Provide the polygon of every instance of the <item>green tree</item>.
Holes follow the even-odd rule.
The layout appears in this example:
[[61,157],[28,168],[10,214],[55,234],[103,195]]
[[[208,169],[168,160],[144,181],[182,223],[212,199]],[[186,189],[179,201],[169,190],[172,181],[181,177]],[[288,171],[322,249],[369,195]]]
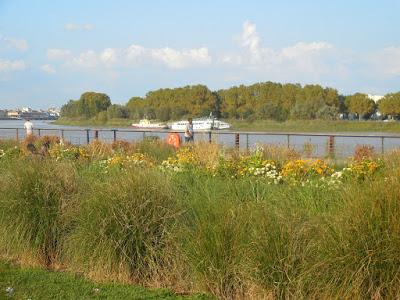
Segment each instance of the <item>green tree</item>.
[[125,106],[120,105],[116,104],[112,104],[114,105],[109,106],[107,110],[107,115],[108,119],[118,118],[122,118],[125,119],[129,118],[129,111],[127,107]]
[[111,104],[110,98],[106,94],[93,92],[86,92],[81,95],[80,100],[70,100],[67,104],[62,107],[61,113],[63,117],[79,117],[90,118],[95,117],[98,113],[102,111],[106,111]]
[[372,114],[375,111],[376,107],[375,102],[371,99],[365,94],[360,93],[356,93],[356,94],[349,96],[346,97],[345,102],[349,112],[357,114],[359,116],[359,120],[361,120],[365,117]]
[[398,93],[393,93],[385,95],[385,97],[378,102],[378,107],[380,112],[384,115],[388,115],[392,117],[399,117],[400,115],[400,92],[396,92]]

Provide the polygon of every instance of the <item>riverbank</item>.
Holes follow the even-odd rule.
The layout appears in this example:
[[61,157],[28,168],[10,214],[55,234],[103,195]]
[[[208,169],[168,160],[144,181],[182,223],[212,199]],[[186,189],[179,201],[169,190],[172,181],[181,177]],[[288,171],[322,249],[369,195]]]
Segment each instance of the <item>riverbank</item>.
[[[337,120],[333,121],[325,120],[291,120],[283,122],[279,122],[270,120],[259,120],[255,121],[239,120],[224,120],[231,124],[231,130],[248,131],[283,132],[370,132],[383,132],[400,133],[400,122],[366,121],[359,121]],[[115,127],[130,127],[131,124],[137,122],[137,120],[119,119],[112,119],[104,123],[93,119],[68,119],[62,118],[52,123],[57,125],[78,126],[98,126],[114,128]]]

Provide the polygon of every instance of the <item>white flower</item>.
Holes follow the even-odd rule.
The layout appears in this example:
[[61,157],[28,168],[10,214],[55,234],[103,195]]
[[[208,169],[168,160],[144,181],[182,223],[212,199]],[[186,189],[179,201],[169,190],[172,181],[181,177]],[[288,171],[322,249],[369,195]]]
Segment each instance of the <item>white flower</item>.
[[14,291],[15,290],[11,287],[7,287],[6,290],[6,291],[8,294],[12,294]]

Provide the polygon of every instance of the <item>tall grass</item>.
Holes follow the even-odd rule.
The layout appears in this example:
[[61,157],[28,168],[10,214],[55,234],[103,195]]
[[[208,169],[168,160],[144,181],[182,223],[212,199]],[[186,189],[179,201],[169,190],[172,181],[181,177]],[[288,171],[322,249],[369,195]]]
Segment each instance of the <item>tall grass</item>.
[[29,159],[29,158],[14,162],[10,162],[7,169],[2,169],[2,185],[0,197],[0,227],[3,233],[0,238],[2,246],[13,256],[28,252],[43,264],[48,267],[56,261],[61,251],[64,233],[67,228],[68,219],[67,217],[69,209],[73,206],[72,197],[75,192],[75,170],[70,164],[47,160]]
[[164,252],[168,245],[168,235],[174,223],[174,219],[179,212],[176,207],[172,189],[169,182],[161,174],[141,169],[131,169],[123,173],[117,174],[105,182],[82,180],[86,190],[81,194],[80,210],[74,218],[75,226],[67,241],[66,259],[75,270],[87,272],[94,277],[116,277],[125,281],[145,282],[149,281],[160,272],[167,262],[164,259]]
[[[351,181],[334,190],[311,186],[270,185],[261,179],[213,177],[194,171],[170,174],[156,170],[136,167],[105,173],[86,163],[73,164],[47,159],[10,160],[0,165],[0,255],[18,258],[22,252],[47,267],[60,263],[66,268],[100,280],[118,280],[156,286],[169,286],[181,291],[203,291],[224,299],[317,299],[395,299],[400,297],[400,191],[399,154],[394,152],[386,157],[386,168],[379,177],[365,182]],[[204,163],[219,158],[214,148],[204,149],[205,145],[193,145]],[[169,149],[153,150],[147,144],[141,149],[162,157]],[[270,148],[265,154],[272,157],[281,154]],[[98,152],[100,157],[104,148],[100,147]]]

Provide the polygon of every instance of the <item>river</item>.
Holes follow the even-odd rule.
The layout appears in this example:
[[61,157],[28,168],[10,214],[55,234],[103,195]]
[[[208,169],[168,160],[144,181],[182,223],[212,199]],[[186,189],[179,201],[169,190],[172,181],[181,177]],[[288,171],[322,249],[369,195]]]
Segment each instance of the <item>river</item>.
[[[273,133],[269,134],[249,133],[242,132],[240,136],[239,144],[242,149],[253,148],[260,144],[271,144],[294,148],[299,151],[304,151],[306,147],[312,156],[323,156],[327,155],[328,148],[329,134],[322,136],[313,136],[313,133],[304,133],[302,136],[297,133]],[[347,157],[353,155],[356,145],[370,145],[379,153],[400,147],[400,136],[395,134],[374,132],[352,133],[347,132],[345,133],[335,133],[347,136],[334,136],[334,143],[335,155],[339,157]],[[34,134],[39,135],[54,135],[63,136],[64,140],[68,141],[74,144],[83,144],[87,143],[87,133],[85,129],[90,129],[89,136],[90,141],[95,138],[95,130],[98,130],[98,139],[108,142],[112,142],[114,138],[114,133],[110,128],[69,126],[59,125],[52,124],[52,121],[38,120],[34,120]],[[15,139],[17,135],[17,130],[14,128],[18,128],[18,139],[22,139],[26,136],[23,127],[24,120],[0,120],[0,139]],[[169,132],[137,132],[128,128],[116,128],[116,138],[120,140],[133,141],[143,139],[143,137],[156,136],[161,139],[165,139]],[[213,131],[211,137],[213,141],[231,147],[235,146],[235,132],[231,131]],[[209,141],[209,132],[199,132],[195,134],[195,140]],[[377,137],[379,135],[385,138]]]

